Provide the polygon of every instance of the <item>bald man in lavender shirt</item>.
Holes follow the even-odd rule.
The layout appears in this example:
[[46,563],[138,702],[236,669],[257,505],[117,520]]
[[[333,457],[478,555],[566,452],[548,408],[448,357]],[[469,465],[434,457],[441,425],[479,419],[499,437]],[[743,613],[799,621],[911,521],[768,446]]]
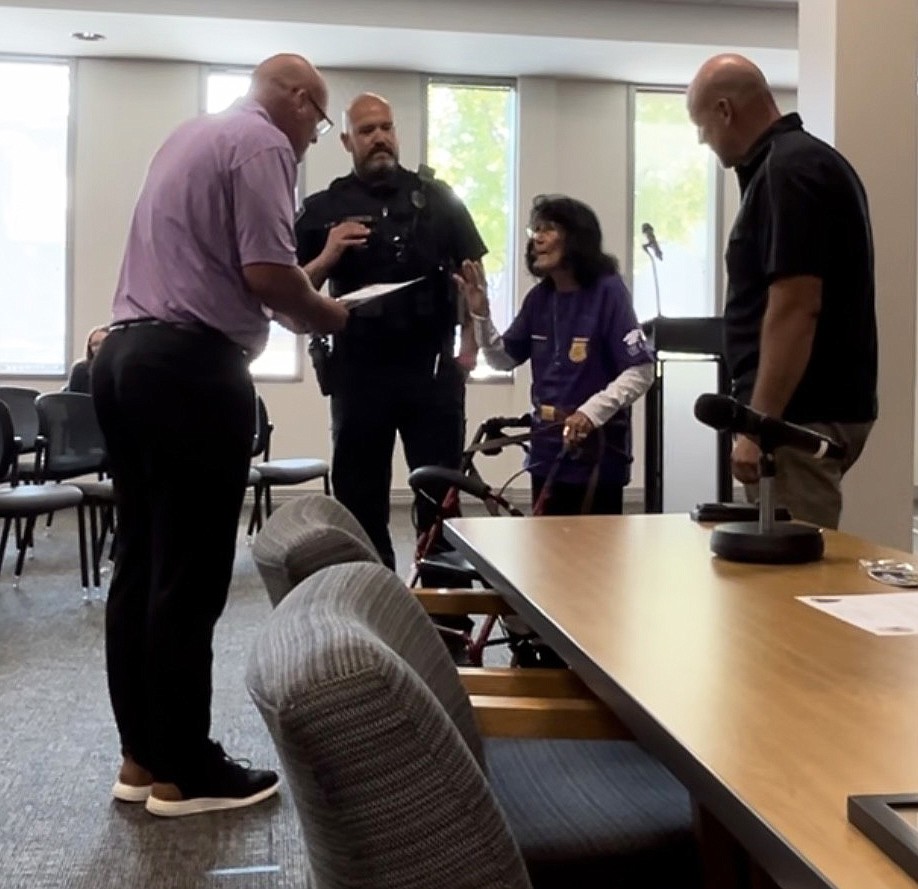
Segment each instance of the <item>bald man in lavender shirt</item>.
[[153,158],[131,222],[109,334],[95,359],[92,383],[94,401],[107,444],[119,511],[115,565],[106,611],[106,654],[109,688],[124,759],[112,792],[117,800],[143,803],[153,815],[177,816],[254,804],[277,792],[277,774],[248,768],[230,759],[210,735],[212,643],[214,626],[225,606],[254,432],[255,402],[248,362],[265,347],[270,315],[297,332],[342,330],[348,314],[340,304],[319,294],[296,264],[293,228],[295,169],[309,145],[328,129],[326,84],[314,67],[299,56],[279,54],[256,68],[249,94],[224,113],[188,121],[171,134]]

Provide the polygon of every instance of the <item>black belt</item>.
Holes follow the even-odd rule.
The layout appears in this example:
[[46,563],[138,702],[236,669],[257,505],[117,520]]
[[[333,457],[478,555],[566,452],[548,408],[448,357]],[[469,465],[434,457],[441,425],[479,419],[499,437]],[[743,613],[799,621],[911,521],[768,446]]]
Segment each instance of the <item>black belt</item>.
[[108,326],[109,332],[148,326],[155,326],[219,339],[223,343],[238,349],[244,355],[248,355],[248,351],[220,331],[201,322],[167,321],[155,318],[138,318],[113,323]]
[[121,330],[144,326],[159,326],[197,333],[218,333],[220,332],[199,322],[183,322],[167,321],[155,318],[138,318],[113,323],[107,327],[109,331]]

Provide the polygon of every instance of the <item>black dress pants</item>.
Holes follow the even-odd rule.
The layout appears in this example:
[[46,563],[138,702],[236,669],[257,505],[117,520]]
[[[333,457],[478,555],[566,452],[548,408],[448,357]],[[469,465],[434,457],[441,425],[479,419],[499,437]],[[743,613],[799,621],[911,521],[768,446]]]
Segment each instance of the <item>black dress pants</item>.
[[[409,366],[349,362],[337,370],[336,387],[331,400],[333,442],[332,481],[335,497],[353,513],[367,533],[385,564],[395,569],[395,557],[388,528],[393,454],[396,433],[400,435],[409,469],[430,465],[458,468],[464,444],[465,426],[464,408],[465,374],[451,356],[447,355],[437,362],[437,371],[434,375],[434,360]],[[437,515],[435,506],[420,497],[416,503],[419,531],[425,531]]]
[[144,324],[111,331],[94,360],[92,383],[94,402],[109,454],[119,513],[114,568],[106,610],[106,654],[109,690],[123,751],[153,773],[156,781],[175,782],[194,770],[202,758],[210,730],[212,643],[214,627],[224,608],[232,572],[239,515],[245,489],[254,436],[254,392],[243,351],[216,331],[196,331],[157,324]]

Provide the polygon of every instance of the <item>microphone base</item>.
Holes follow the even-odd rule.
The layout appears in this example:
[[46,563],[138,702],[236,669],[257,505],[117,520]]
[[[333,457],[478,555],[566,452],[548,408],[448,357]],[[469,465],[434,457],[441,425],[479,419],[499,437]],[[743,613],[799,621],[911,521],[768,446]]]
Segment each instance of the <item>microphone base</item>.
[[777,521],[770,532],[762,533],[757,522],[734,522],[718,525],[712,532],[710,548],[714,554],[728,561],[768,564],[796,564],[818,561],[824,555],[824,540],[821,530],[814,526]]

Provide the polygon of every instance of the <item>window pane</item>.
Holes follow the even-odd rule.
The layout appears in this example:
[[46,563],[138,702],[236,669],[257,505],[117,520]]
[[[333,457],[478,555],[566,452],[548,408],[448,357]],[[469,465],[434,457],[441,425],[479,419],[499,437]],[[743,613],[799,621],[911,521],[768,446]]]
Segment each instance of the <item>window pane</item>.
[[[252,375],[257,378],[287,378],[297,376],[300,370],[300,346],[297,336],[275,323],[271,323],[269,339],[265,350],[260,357],[251,363],[250,368]],[[210,71],[207,76],[205,107],[207,113],[218,113],[229,107],[234,101],[247,93],[250,83],[250,71]]]
[[66,64],[0,61],[0,281],[0,318],[0,373],[34,376],[61,375],[66,369],[66,273],[68,126],[70,98],[70,70]]
[[214,114],[225,110],[237,99],[245,95],[249,88],[250,82],[250,73],[246,71],[236,71],[232,72],[209,72],[207,78],[207,85],[205,107],[207,113]]
[[[427,91],[427,158],[437,177],[450,185],[468,209],[488,249],[484,262],[488,280],[490,301],[495,325],[502,330],[509,324],[513,314],[514,266],[516,231],[512,220],[514,216],[516,129],[515,89],[510,85],[493,85],[431,81]],[[495,373],[482,364],[472,373],[475,378],[491,376]]]
[[[710,150],[698,143],[696,130],[687,117],[684,93],[637,91],[634,105],[634,228],[635,234],[633,278],[635,307],[638,317],[643,320],[661,314],[671,317],[714,315],[713,206],[715,168]],[[652,225],[663,254],[663,261],[656,264],[659,287],[659,308],[655,294],[653,267],[642,245],[646,242],[640,231],[644,222]]]

